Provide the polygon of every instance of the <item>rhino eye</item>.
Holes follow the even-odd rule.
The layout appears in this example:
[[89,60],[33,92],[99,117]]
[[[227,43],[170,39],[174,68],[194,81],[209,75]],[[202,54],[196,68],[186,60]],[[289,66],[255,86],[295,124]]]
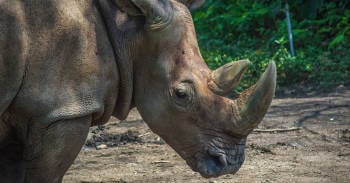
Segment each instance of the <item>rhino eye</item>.
[[181,89],[177,89],[175,92],[176,97],[180,99],[187,99],[188,97],[187,93],[185,93],[187,92]]
[[185,111],[189,109],[191,106],[194,95],[192,87],[193,86],[189,83],[180,83],[171,90],[170,95],[171,96],[170,99],[171,101],[177,109],[181,111]]

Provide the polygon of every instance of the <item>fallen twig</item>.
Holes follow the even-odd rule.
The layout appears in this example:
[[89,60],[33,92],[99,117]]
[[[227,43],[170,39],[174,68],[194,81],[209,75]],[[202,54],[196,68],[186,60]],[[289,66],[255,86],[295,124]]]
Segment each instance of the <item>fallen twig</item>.
[[151,163],[156,164],[170,163],[170,161],[155,161]]
[[290,127],[292,128],[280,129],[254,129],[253,132],[260,133],[280,133],[284,132],[297,131],[301,129],[300,127]]
[[350,156],[350,153],[339,153],[338,156]]
[[256,149],[257,150],[261,153],[266,153],[274,155],[276,154],[269,148],[270,147],[258,145],[253,143],[253,144],[248,145],[253,149]]

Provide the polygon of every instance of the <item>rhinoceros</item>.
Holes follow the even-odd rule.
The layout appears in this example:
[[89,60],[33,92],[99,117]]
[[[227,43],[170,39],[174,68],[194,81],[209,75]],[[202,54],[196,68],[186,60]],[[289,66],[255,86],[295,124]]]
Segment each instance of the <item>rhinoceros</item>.
[[199,7],[205,0],[31,0],[0,0],[0,182],[27,182],[46,183],[61,182],[63,176],[76,157],[85,141],[90,127],[94,125],[105,124],[112,115],[122,120],[126,118],[130,109],[136,107],[151,130],[165,140],[187,163],[191,168],[205,177],[213,177],[237,172],[244,160],[244,152],[247,136],[261,121],[268,109],[275,91],[276,79],[276,66],[272,60],[256,84],[237,95],[231,95],[250,64],[247,60],[231,62],[213,71],[208,68],[200,54],[190,10]]

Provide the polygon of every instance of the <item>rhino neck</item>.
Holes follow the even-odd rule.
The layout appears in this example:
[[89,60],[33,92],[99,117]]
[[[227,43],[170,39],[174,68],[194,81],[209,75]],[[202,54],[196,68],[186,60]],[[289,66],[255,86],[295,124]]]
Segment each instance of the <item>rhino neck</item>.
[[135,49],[135,40],[137,36],[138,25],[136,20],[130,17],[121,11],[113,4],[110,1],[98,0],[97,3],[99,11],[102,16],[106,29],[108,36],[114,51],[119,74],[119,86],[118,97],[116,102],[116,106],[112,115],[121,120],[126,118],[130,110],[133,106],[133,66],[133,56],[137,49]]

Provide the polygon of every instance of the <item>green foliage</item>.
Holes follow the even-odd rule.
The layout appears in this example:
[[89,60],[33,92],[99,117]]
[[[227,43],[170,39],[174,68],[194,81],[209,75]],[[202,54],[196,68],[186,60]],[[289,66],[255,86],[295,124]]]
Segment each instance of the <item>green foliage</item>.
[[270,60],[275,60],[278,68],[278,85],[281,86],[303,83],[313,84],[321,88],[330,88],[335,85],[346,84],[350,84],[350,12],[350,1],[345,0],[341,1],[313,0],[298,0],[288,1],[289,5],[296,56],[292,57],[289,53],[289,46],[285,16],[285,1],[279,0],[274,1],[268,0],[255,1],[251,0],[225,0],[219,1],[211,0],[207,0],[204,6],[199,10],[194,12],[194,19],[200,47],[203,55],[210,68],[214,69],[230,61],[247,58],[252,62],[252,66],[248,71],[240,87],[244,88],[250,85],[256,81],[267,65]]

